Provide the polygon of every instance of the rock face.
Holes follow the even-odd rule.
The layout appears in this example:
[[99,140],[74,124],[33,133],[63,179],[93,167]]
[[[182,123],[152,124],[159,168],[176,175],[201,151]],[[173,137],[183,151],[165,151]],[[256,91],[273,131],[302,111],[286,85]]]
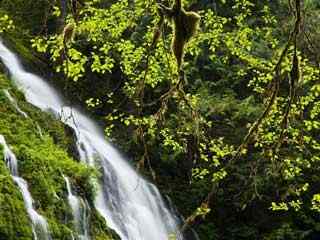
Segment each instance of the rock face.
[[[71,183],[75,194],[82,197],[88,204],[89,209],[93,209],[94,186],[92,184],[92,179],[96,178],[96,173],[92,168],[80,163],[76,159],[78,155],[72,145],[74,137],[72,132],[60,122],[55,120],[50,114],[44,113],[26,102],[23,95],[10,81],[6,76],[6,70],[0,63],[0,134],[4,136],[10,149],[14,152],[19,163],[19,174],[28,184],[28,188],[32,196],[34,209],[48,221],[48,227],[52,240],[73,240],[76,232],[72,210],[68,203],[68,192],[65,182],[64,176],[67,176]],[[13,240],[29,240],[33,239],[32,225],[19,187],[13,180],[7,167],[4,157],[3,147],[0,147],[0,239]],[[117,239],[117,237],[106,225],[96,211],[92,210],[88,214],[88,222],[90,239]]]

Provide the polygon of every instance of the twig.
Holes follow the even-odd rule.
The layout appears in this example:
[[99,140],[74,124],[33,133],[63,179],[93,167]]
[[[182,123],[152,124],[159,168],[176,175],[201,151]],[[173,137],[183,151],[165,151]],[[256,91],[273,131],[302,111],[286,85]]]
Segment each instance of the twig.
[[[300,8],[301,4],[301,0],[296,0],[296,20],[294,28],[290,34],[284,49],[281,54],[279,59],[274,69],[275,75],[272,81],[273,91],[268,104],[266,108],[262,114],[253,125],[249,130],[242,143],[237,150],[233,158],[228,162],[227,166],[230,166],[234,160],[238,158],[243,148],[246,146],[253,135],[256,132],[263,121],[269,114],[274,104],[278,94],[281,81],[281,65],[287,53],[293,40],[296,44],[296,37],[299,33],[301,21],[301,10]],[[202,203],[201,206],[210,206],[215,193],[219,183],[214,183],[209,193],[206,198]],[[194,223],[195,220],[198,215],[196,211],[185,221],[181,229],[182,233],[190,226]],[[292,85],[290,93],[290,97],[292,100],[294,95],[293,91],[294,87]],[[290,83],[293,85],[293,82]]]

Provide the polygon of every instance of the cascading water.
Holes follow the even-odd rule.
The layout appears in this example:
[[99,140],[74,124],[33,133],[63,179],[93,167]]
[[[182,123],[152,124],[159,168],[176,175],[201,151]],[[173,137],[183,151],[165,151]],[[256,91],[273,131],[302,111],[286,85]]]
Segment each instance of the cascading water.
[[29,191],[28,188],[27,184],[25,180],[19,177],[14,176],[13,178],[15,183],[17,184],[22,194],[27,212],[32,222],[33,231],[34,239],[37,240],[50,240],[51,238],[48,229],[48,225],[46,219],[42,216],[36,212],[36,211],[33,207],[33,200]]
[[11,96],[10,92],[6,89],[3,89],[4,94],[5,94],[8,99],[19,113],[26,118],[28,118],[28,116],[25,112],[20,109],[15,99]]
[[22,178],[18,176],[18,162],[15,155],[10,149],[6,143],[5,138],[0,134],[0,143],[3,147],[4,159],[14,181],[18,186],[23,197],[25,207],[30,218],[32,223],[32,229],[35,240],[50,240],[51,238],[48,230],[48,226],[46,221],[44,217],[37,213],[33,206],[33,200],[29,191],[26,181]]
[[18,165],[17,160],[15,156],[8,146],[6,142],[4,137],[1,134],[0,137],[0,143],[3,147],[3,155],[6,165],[10,172],[11,176],[18,176]]
[[77,144],[81,160],[92,166],[96,165],[102,172],[102,178],[100,183],[95,201],[95,207],[106,220],[109,226],[114,229],[123,240],[168,240],[171,234],[177,234],[177,239],[183,240],[182,234],[178,233],[179,224],[179,220],[166,206],[157,188],[152,184],[148,182],[138,175],[128,163],[112,145],[104,140],[103,131],[94,122],[79,111],[66,106],[60,95],[42,79],[24,70],[15,55],[0,42],[0,57],[7,68],[16,84],[22,88],[25,93],[27,100],[32,104],[44,110],[50,111],[61,117],[62,121],[74,129],[77,136]]
[[71,184],[70,183],[69,178],[68,178],[64,176],[68,193],[68,201],[71,208],[75,224],[76,231],[77,235],[76,234],[76,239],[81,240],[90,240],[89,233],[87,210],[86,204],[84,202],[80,197],[75,196],[72,192]]
[[19,113],[26,118],[28,118],[28,116],[25,112],[20,109],[17,103],[13,97],[11,96],[10,92],[6,89],[3,90],[3,91],[6,96],[8,99]]

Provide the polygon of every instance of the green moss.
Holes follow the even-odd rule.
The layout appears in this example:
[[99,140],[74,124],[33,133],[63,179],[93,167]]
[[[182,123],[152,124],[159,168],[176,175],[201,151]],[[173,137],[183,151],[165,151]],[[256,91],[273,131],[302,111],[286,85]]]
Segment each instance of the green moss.
[[[19,191],[16,187],[5,166],[4,161],[0,161],[0,240],[13,240],[17,239],[26,240],[32,240],[32,232],[31,227],[24,205],[23,199]],[[1,149],[0,151],[0,156],[4,156],[3,155]],[[4,157],[0,157],[1,160]]]
[[[2,75],[0,75],[0,89],[7,89],[11,86],[10,85],[8,81],[7,82],[4,76]],[[5,101],[5,97],[2,93],[0,96],[1,97],[0,101],[3,101],[1,102]]]
[[[73,230],[72,215],[67,199],[67,192],[63,175],[68,176],[71,182],[77,190],[78,194],[87,199],[91,205],[93,204],[94,188],[92,179],[97,178],[97,171],[77,161],[71,157],[70,146],[73,141],[72,134],[66,135],[66,127],[60,122],[54,119],[50,114],[44,113],[34,107],[25,101],[24,97],[5,76],[0,75],[0,134],[4,135],[7,142],[16,155],[19,163],[19,173],[28,183],[30,192],[35,201],[34,203],[35,207],[39,213],[46,217],[53,240],[71,240],[71,234]],[[19,191],[12,181],[8,173],[4,174],[6,170],[3,165],[0,172],[0,239],[31,239],[31,233],[30,226],[27,215],[25,211],[22,197]],[[91,231],[93,235],[92,239],[115,239],[115,234],[110,231],[105,222],[95,211],[91,215]],[[28,114],[29,118],[23,117],[15,108],[6,97],[2,89],[9,89],[10,94],[18,101],[19,107]],[[39,126],[41,130],[39,133]]]
[[120,239],[115,232],[107,227],[105,219],[101,216],[99,214],[97,211],[93,210],[91,217],[91,231],[96,240],[120,240]]

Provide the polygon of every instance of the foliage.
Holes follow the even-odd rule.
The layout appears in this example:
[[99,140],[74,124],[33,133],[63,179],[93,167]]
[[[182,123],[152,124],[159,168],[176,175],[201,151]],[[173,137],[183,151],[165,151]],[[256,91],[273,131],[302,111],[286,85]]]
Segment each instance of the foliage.
[[13,29],[14,29],[13,21],[11,20],[7,14],[5,14],[0,17],[0,33],[1,33],[12,30]]

